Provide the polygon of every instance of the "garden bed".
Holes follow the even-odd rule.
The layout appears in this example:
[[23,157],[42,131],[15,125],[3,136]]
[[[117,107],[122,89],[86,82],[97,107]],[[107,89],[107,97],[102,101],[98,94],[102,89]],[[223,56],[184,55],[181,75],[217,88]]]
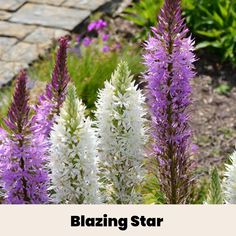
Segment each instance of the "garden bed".
[[[236,124],[235,120],[236,108],[235,104],[236,96],[236,72],[234,67],[230,64],[218,62],[218,56],[212,59],[213,55],[208,55],[208,51],[199,50],[197,52],[198,61],[195,63],[196,67],[196,76],[192,82],[193,93],[191,98],[192,102],[190,109],[190,121],[193,132],[193,141],[196,146],[196,151],[194,155],[194,160],[196,164],[196,188],[192,190],[193,197],[192,198],[192,203],[201,203],[205,201],[210,181],[210,177],[213,167],[217,167],[221,178],[225,169],[224,164],[228,162],[229,155],[234,151],[236,136]],[[98,32],[80,32],[79,38],[77,34],[72,35],[71,48],[69,49],[68,66],[68,70],[72,80],[75,85],[77,93],[87,107],[86,114],[94,119],[95,102],[97,99],[97,92],[104,87],[104,81],[109,80],[118,63],[122,60],[127,61],[137,83],[142,83],[141,88],[145,88],[145,83],[143,79],[143,74],[145,70],[143,63],[143,49],[144,45],[142,40],[134,41],[140,33],[140,29],[134,24],[120,16],[102,15],[100,14],[93,19],[104,18],[109,26],[103,33],[109,35],[110,44],[105,40],[101,40]],[[32,95],[30,99],[32,104],[36,102],[39,96],[44,90],[46,84],[50,79],[54,64],[55,58],[55,48],[43,59],[35,63],[29,70],[29,84]],[[153,177],[156,173],[151,173],[147,176],[143,191],[146,204],[154,202],[162,203],[162,197],[157,194],[158,189],[159,191],[158,182]],[[7,109],[11,100],[13,84],[1,89],[0,124],[7,113]],[[91,43],[88,39],[86,47],[83,41],[88,35],[92,38]],[[155,191],[150,194],[150,187],[153,180],[155,187]]]

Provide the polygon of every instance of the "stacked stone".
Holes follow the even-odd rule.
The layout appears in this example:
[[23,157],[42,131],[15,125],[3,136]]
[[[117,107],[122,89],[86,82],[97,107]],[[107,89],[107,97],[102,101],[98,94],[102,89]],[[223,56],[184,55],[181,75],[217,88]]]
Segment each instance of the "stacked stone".
[[111,0],[6,0],[0,0],[0,87],[7,83],[23,68],[27,68],[31,63],[39,58],[39,56],[44,54],[52,45],[53,40],[71,32],[91,14],[91,13]]

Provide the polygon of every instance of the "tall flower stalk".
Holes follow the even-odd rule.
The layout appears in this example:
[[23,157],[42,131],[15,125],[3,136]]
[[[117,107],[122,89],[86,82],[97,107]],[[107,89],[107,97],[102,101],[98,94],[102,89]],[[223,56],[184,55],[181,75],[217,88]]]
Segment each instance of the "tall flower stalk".
[[66,100],[61,109],[60,116],[57,116],[55,125],[54,124],[50,139],[51,144],[50,155],[50,165],[52,172],[51,176],[53,193],[52,196],[54,202],[58,203],[81,204],[99,203],[96,169],[96,157],[97,157],[95,132],[91,126],[91,121],[89,118],[85,118],[85,107],[82,103],[76,96],[76,92],[74,87],[70,87]]
[[161,189],[165,195],[167,203],[174,204],[185,203],[189,193],[189,188],[192,181],[192,163],[190,159],[192,150],[191,137],[191,131],[189,125],[189,119],[188,108],[190,104],[190,97],[191,91],[190,80],[195,76],[193,63],[195,60],[194,51],[192,38],[187,36],[188,30],[181,15],[180,0],[166,0],[158,18],[159,22],[158,26],[152,29],[153,35],[145,44],[146,53],[144,56],[147,71],[145,76],[148,83],[148,92],[150,95],[149,101],[152,117],[153,130],[152,134],[154,142],[153,148],[153,152],[157,159],[159,167],[158,174],[159,176]]
[[143,168],[144,148],[145,141],[146,139],[144,126],[145,120],[144,98],[141,92],[134,83],[133,78],[130,74],[127,63],[121,62],[118,66],[117,70],[112,74],[111,82],[105,81],[105,88],[100,91],[98,96],[98,100],[96,104],[97,109],[95,113],[96,119],[98,141],[99,163],[101,190],[106,203],[124,204],[135,203],[140,203],[142,199],[138,191],[142,181],[144,172]]
[[32,124],[29,116],[30,112],[30,108],[28,103],[29,99],[28,91],[26,85],[27,78],[25,73],[23,70],[17,78],[13,101],[9,110],[7,120],[6,118],[5,123],[8,128],[8,133],[4,134],[5,138],[5,146],[2,158],[1,173],[1,179],[5,195],[5,202],[12,204],[31,204],[46,203],[48,200],[47,191],[48,175],[45,169],[46,158],[44,151],[47,144],[45,142],[42,136],[35,135],[32,130]]
[[56,58],[56,63],[52,75],[51,82],[46,86],[46,91],[43,95],[39,97],[39,102],[37,106],[36,104],[35,111],[36,113],[34,117],[35,125],[34,129],[46,136],[44,137],[48,137],[55,119],[55,115],[58,115],[63,102],[65,99],[68,84],[70,80],[69,74],[67,68],[67,59],[68,37],[63,37],[59,39],[59,47]]
[[232,204],[236,204],[236,167],[236,151],[234,151],[234,153],[230,156],[229,160],[230,159],[231,164],[226,164],[225,179],[223,187],[224,187],[224,192],[226,200],[226,202]]

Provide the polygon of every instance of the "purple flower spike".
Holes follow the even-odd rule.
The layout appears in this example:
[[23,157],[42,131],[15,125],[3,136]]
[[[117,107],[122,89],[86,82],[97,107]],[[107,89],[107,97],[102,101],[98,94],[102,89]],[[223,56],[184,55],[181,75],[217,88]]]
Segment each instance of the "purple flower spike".
[[121,44],[120,43],[116,43],[115,45],[115,49],[121,49]]
[[97,22],[95,21],[93,22],[92,22],[88,25],[87,30],[90,32],[96,29]]
[[47,91],[49,99],[52,98],[55,104],[55,113],[59,115],[60,108],[62,104],[65,99],[67,86],[70,80],[69,74],[67,68],[66,61],[67,63],[67,57],[68,39],[67,37],[63,37],[59,39],[59,49],[57,53],[56,62],[52,75],[51,86],[48,86],[48,91]]
[[159,165],[159,176],[161,189],[165,195],[167,203],[174,204],[185,203],[189,194],[190,186],[192,182],[192,162],[190,158],[192,154],[191,132],[189,124],[189,119],[188,108],[191,102],[190,98],[191,90],[190,81],[195,75],[193,63],[195,59],[193,52],[193,41],[191,37],[187,37],[188,30],[181,15],[180,0],[166,0],[164,6],[160,11],[158,27],[152,29],[154,36],[149,38],[145,44],[146,52],[144,56],[147,71],[145,76],[148,83],[148,88],[150,96],[149,102],[152,115],[152,119],[153,131],[152,135],[154,140],[153,150]]
[[102,36],[102,40],[105,41],[107,41],[109,38],[110,37],[109,34],[103,34]]
[[92,43],[92,39],[88,37],[85,37],[82,42],[83,46],[87,47]]
[[105,53],[110,51],[110,47],[107,45],[105,45],[102,49],[103,52]]
[[17,133],[19,129],[18,125],[22,126],[19,128],[22,129],[28,125],[29,119],[29,113],[30,109],[28,105],[29,96],[26,87],[26,82],[27,78],[26,77],[26,73],[23,71],[21,71],[17,79],[14,96],[13,97],[13,102],[8,112],[8,119],[5,120],[6,125],[13,131],[11,132]]
[[33,119],[35,122],[34,129],[38,132],[44,134],[45,137],[48,137],[50,134],[51,128],[54,122],[55,115],[60,113],[60,108],[65,99],[66,94],[67,90],[67,86],[70,80],[69,74],[67,68],[66,61],[67,63],[67,59],[68,37],[63,37],[59,39],[59,48],[57,53],[56,62],[52,75],[51,83],[47,85],[46,91],[39,99],[39,103],[35,107],[35,111],[36,113]]
[[99,20],[91,22],[88,26],[87,29],[89,32],[94,31],[92,30],[99,32],[102,30],[107,27],[107,22],[101,19],[99,19]]
[[45,152],[46,143],[41,135],[38,135],[32,132],[31,127],[32,123],[29,118],[30,108],[28,104],[29,97],[27,88],[26,87],[26,83],[27,79],[24,71],[22,71],[17,79],[13,101],[8,113],[8,118],[4,121],[9,130],[8,134],[1,132],[4,137],[4,144],[5,146],[1,155],[3,157],[1,160],[1,180],[5,195],[4,199],[7,204],[35,204],[46,203],[48,200],[47,190],[48,178],[48,174],[45,168],[46,161]]
[[98,31],[103,29],[107,27],[107,22],[101,19],[97,21],[96,30],[98,30]]
[[103,28],[107,27],[107,22],[101,19],[99,20],[98,21],[98,26],[100,29]]

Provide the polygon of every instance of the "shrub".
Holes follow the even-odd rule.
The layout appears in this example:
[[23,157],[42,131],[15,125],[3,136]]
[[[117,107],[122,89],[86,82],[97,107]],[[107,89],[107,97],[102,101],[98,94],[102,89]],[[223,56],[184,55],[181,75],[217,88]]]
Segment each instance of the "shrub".
[[214,49],[214,53],[218,54],[223,60],[229,60],[234,63],[236,62],[235,56],[236,50],[236,37],[235,39],[236,31],[236,5],[235,1],[229,0],[187,0],[185,2],[184,9],[188,25],[193,33],[197,38],[199,43],[197,44],[196,48],[199,49],[203,48]]
[[137,35],[137,39],[146,39],[148,35],[150,28],[151,27],[155,26],[157,22],[157,16],[161,7],[163,3],[163,0],[142,0],[138,1],[134,1],[131,6],[125,9],[124,14],[124,18],[132,22],[140,27],[141,31],[140,35]]

